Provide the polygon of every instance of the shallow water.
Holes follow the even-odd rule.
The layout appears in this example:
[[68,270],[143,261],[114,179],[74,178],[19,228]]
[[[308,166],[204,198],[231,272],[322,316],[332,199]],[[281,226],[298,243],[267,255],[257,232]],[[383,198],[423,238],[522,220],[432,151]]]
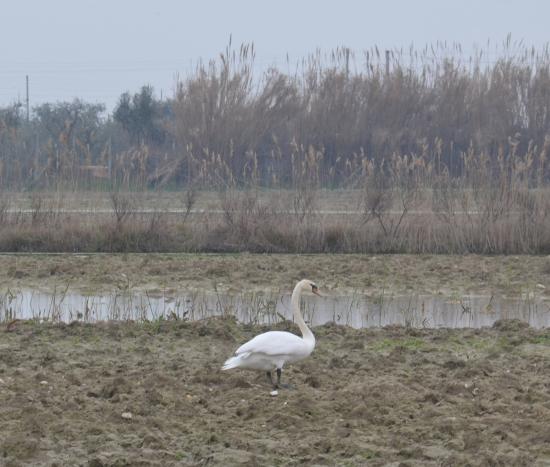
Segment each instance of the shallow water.
[[[233,315],[241,322],[256,324],[271,324],[284,318],[292,319],[289,294],[242,293],[237,294],[194,292],[175,294],[126,292],[107,295],[84,295],[72,292],[43,293],[33,289],[5,290],[0,295],[0,320],[36,318],[69,322],[75,320],[92,321],[103,320],[149,320],[161,318],[198,320],[212,316]],[[352,296],[304,297],[302,309],[307,322],[314,326],[332,321],[357,328],[396,325],[431,328],[457,328],[490,326],[499,319],[521,319],[536,328],[550,327],[550,301],[537,296],[530,295],[519,298],[480,296],[449,297],[424,295],[395,296],[388,294],[373,296],[357,294]]]

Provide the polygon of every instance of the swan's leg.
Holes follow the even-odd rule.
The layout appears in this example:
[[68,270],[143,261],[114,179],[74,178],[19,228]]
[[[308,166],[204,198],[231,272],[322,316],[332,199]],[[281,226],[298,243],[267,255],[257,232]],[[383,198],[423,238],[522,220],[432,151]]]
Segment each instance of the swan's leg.
[[280,382],[281,378],[282,370],[281,368],[277,368],[276,373],[277,371],[277,381],[276,388],[283,387],[281,388],[289,389],[293,389],[293,387],[289,384],[284,384]]
[[270,371],[266,371],[267,377],[270,383],[273,387],[275,390],[277,387],[278,386],[274,384],[272,376],[272,372]]

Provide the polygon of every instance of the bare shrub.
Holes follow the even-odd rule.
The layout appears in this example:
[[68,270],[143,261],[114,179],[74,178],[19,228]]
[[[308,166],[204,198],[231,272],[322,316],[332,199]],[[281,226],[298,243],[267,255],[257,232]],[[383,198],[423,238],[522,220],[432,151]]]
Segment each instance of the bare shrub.
[[223,216],[223,220],[227,234],[227,241],[239,250],[246,249],[257,250],[260,232],[269,222],[269,210],[260,202],[258,189],[239,190],[234,188],[230,188],[220,193]]
[[197,199],[197,189],[195,183],[189,183],[186,187],[183,193],[183,198],[182,200],[184,209],[182,223],[185,224],[193,209],[196,203]]
[[36,225],[39,223],[43,222],[44,218],[45,218],[43,209],[44,201],[43,197],[39,194],[33,193],[30,200],[30,204],[31,222],[32,225]]
[[2,227],[8,222],[11,203],[11,202],[10,198],[8,194],[0,191],[0,227]]
[[422,182],[430,169],[421,158],[394,156],[387,161],[383,161],[378,165],[372,161],[365,162],[363,210],[363,223],[367,224],[373,220],[377,222],[383,235],[382,242],[390,250],[397,248],[402,242],[402,232],[405,226],[405,219],[410,215],[412,210],[419,206],[424,196]]
[[64,194],[60,192],[49,193],[37,192],[33,192],[30,197],[30,222],[32,226],[45,225],[57,226],[62,215],[62,212],[64,208]]
[[110,199],[113,212],[116,222],[117,226],[119,226],[125,221],[135,214],[137,206],[137,203],[134,196],[133,198],[129,193],[124,193],[112,191],[110,194]]

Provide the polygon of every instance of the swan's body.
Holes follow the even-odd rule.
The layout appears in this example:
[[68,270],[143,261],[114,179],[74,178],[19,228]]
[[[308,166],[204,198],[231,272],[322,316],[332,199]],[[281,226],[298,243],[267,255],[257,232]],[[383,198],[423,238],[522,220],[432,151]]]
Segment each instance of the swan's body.
[[312,352],[315,346],[315,338],[303,319],[299,307],[302,290],[307,289],[318,295],[317,285],[308,280],[302,280],[294,288],[291,299],[291,305],[295,321],[299,327],[303,337],[287,332],[279,331],[271,331],[258,335],[237,349],[234,357],[229,358],[223,365],[222,370],[226,370],[234,368],[242,368],[267,371],[270,381],[272,370],[277,370],[277,382],[274,386],[279,387],[281,371],[285,363],[292,363],[308,357]]
[[222,369],[225,370],[238,367],[260,370],[270,371],[278,368],[282,368],[285,363],[291,363],[305,358],[311,354],[315,345],[315,341],[307,342],[303,339],[289,332],[277,331],[270,331],[257,336],[237,349],[235,356],[227,360]]

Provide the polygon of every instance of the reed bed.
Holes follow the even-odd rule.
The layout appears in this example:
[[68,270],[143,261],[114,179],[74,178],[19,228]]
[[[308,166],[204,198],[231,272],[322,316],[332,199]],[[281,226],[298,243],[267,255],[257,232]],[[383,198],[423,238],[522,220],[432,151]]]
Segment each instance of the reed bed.
[[[125,94],[112,118],[101,118],[103,108],[78,101],[37,107],[30,122],[23,121],[20,106],[0,110],[0,250],[9,251],[242,251],[267,252],[550,253],[550,210],[548,152],[550,148],[550,50],[533,50],[509,38],[504,44],[489,44],[465,58],[461,46],[438,43],[423,49],[393,50],[386,54],[375,48],[357,54],[343,47],[328,54],[315,53],[285,72],[275,66],[257,77],[254,45],[228,46],[219,59],[199,65],[194,73],[178,82],[174,96],[163,101],[155,100],[151,89],[146,87],[132,98]],[[85,214],[66,213],[62,207],[69,195],[86,188],[108,193],[110,213],[88,219]],[[162,197],[165,192],[179,193],[171,207],[182,211],[177,217],[159,206],[145,212],[138,205],[145,196]],[[341,189],[351,194],[344,212],[327,212],[319,194]],[[217,193],[204,211],[193,209],[198,200],[212,192]],[[28,193],[26,211],[17,200],[21,191]]]
[[[385,199],[391,195],[384,191],[381,195],[359,190],[349,191],[350,211],[325,211],[321,203],[315,205],[319,190],[308,193],[314,201],[304,208],[303,194],[294,190],[270,192],[230,190],[218,194],[219,202],[206,210],[187,210],[183,205],[176,211],[157,209],[148,210],[87,212],[51,212],[8,210],[0,227],[0,249],[4,251],[25,252],[217,252],[328,253],[421,253],[546,254],[550,253],[549,194],[547,190],[527,189],[514,191],[514,199],[493,199],[493,192],[479,194],[472,189],[454,189],[452,198],[446,199],[439,186],[434,189],[423,189],[415,206],[399,198]],[[132,193],[117,196],[135,197]]]

